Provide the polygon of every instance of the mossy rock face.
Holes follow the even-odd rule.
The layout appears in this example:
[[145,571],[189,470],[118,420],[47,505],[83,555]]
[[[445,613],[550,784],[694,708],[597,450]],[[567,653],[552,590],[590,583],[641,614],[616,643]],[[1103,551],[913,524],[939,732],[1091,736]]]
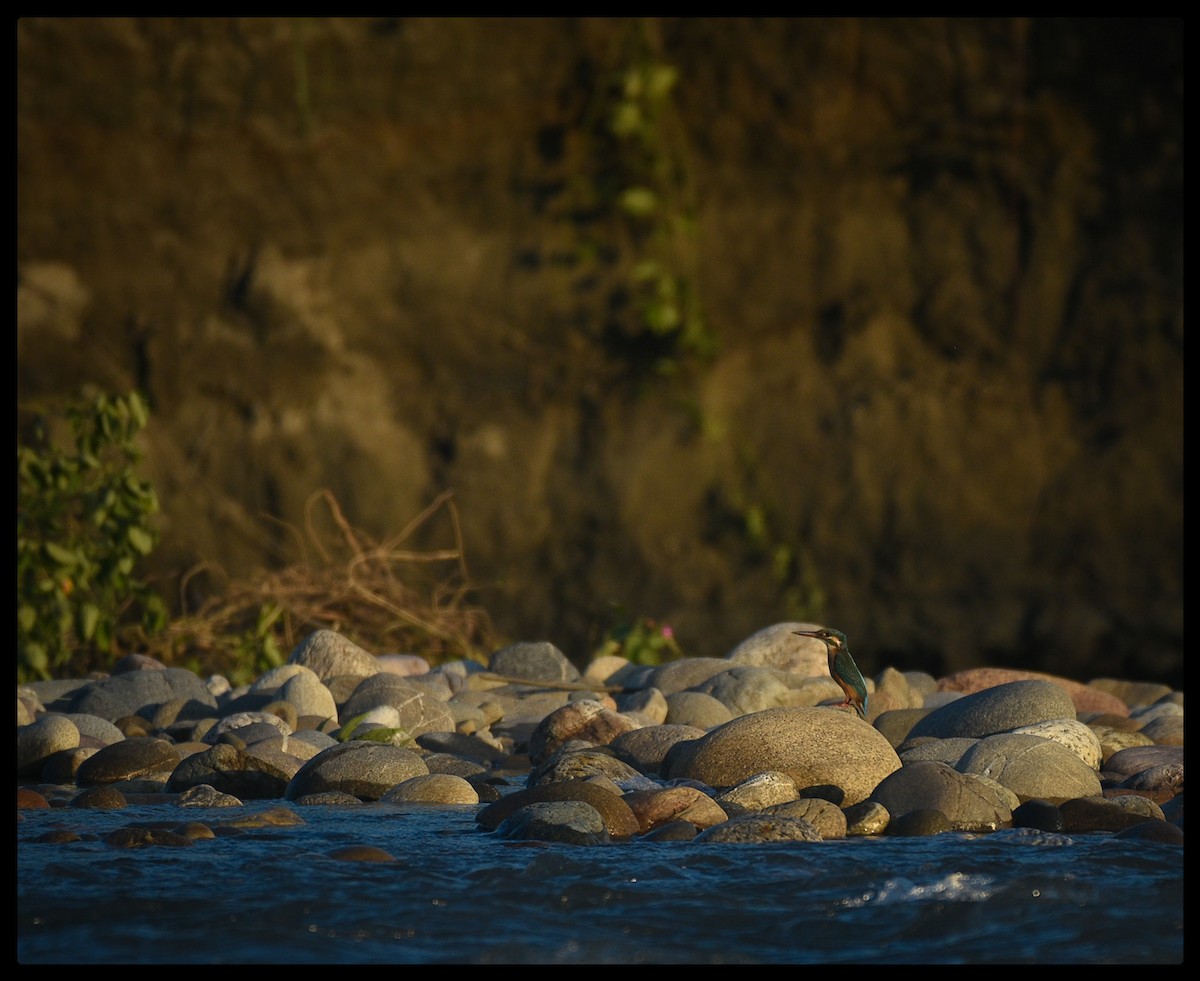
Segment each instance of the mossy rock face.
[[[687,19],[661,22],[662,59],[679,72],[672,96],[687,184],[699,191],[684,250],[718,349],[712,360],[689,363],[670,340],[636,328],[630,229],[619,214],[578,208],[571,189],[596,183],[586,77],[607,77],[625,20],[312,20],[299,29],[289,20],[21,19],[17,22],[18,398],[24,403],[75,392],[82,383],[149,396],[146,473],[157,488],[167,531],[148,571],[173,575],[209,561],[235,577],[275,566],[293,538],[263,512],[303,531],[313,494],[328,487],[352,525],[385,542],[451,488],[470,567],[500,636],[552,641],[581,666],[612,622],[611,601],[669,624],[687,655],[721,657],[766,624],[835,616],[868,678],[890,663],[941,674],[986,662],[1071,677],[1133,677],[1182,685],[1183,346],[1182,35],[1173,21],[919,21]],[[452,545],[455,532],[441,516],[413,534],[413,548]],[[297,101],[298,51],[307,67],[308,99]],[[580,243],[612,240],[590,260]]]

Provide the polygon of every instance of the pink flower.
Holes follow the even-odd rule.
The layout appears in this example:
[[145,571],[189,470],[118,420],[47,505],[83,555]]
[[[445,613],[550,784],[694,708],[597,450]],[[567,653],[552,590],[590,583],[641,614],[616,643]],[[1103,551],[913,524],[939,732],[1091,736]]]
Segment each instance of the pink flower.
[[669,640],[673,638],[673,632],[672,628],[668,625],[663,625],[660,629],[661,634],[664,638]]

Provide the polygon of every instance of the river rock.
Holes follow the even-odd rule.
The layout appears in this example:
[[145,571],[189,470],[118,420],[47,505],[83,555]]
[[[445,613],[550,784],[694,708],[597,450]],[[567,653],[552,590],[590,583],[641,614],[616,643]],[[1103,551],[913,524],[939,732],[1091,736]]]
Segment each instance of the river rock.
[[640,728],[640,723],[603,706],[600,702],[592,700],[580,700],[571,702],[551,712],[535,726],[529,739],[529,756],[535,764],[544,762],[569,740],[580,740],[596,745],[606,745],[621,734]]
[[718,788],[730,788],[756,773],[775,769],[786,773],[800,789],[822,786],[836,788],[842,806],[865,800],[882,779],[902,766],[896,752],[879,732],[852,714],[827,708],[795,708],[778,708],[738,717],[691,743],[681,743],[667,756],[668,778],[688,777]]
[[390,789],[410,777],[429,773],[420,755],[410,749],[386,744],[355,740],[328,748],[306,762],[287,785],[284,796],[289,800],[312,794],[334,791],[345,791],[364,801],[377,801]]
[[665,723],[707,730],[728,722],[734,717],[729,708],[711,695],[696,691],[685,690],[664,696],[668,707]]
[[69,717],[59,714],[49,714],[41,717],[27,725],[17,727],[17,777],[36,777],[47,760],[55,754],[80,747],[80,731]]
[[710,827],[696,836],[695,843],[732,843],[755,844],[770,842],[792,842],[796,841],[821,842],[821,837],[813,825],[803,818],[762,814],[757,812],[751,812],[729,818],[726,822]]
[[726,821],[729,816],[714,799],[697,788],[685,786],[678,786],[628,792],[622,796],[636,817],[641,832],[645,833],[674,821],[687,821],[697,828],[705,828]]
[[1067,692],[1059,685],[1043,680],[1019,680],[983,689],[963,696],[933,711],[915,723],[908,738],[928,735],[940,738],[959,737],[983,737],[1052,719],[1075,718],[1075,706]]
[[141,715],[149,720],[155,707],[177,699],[183,700],[175,717],[194,720],[217,714],[217,702],[203,681],[191,671],[180,668],[166,668],[162,670],[138,670],[94,681],[80,689],[71,705],[70,712],[97,716],[112,722],[128,716]]
[[495,651],[489,659],[488,669],[492,672],[507,678],[542,681],[559,681],[574,682],[580,680],[580,672],[557,646],[547,641],[534,642],[518,642]]
[[1041,672],[989,667],[981,667],[964,670],[940,679],[938,683],[939,690],[970,694],[994,687],[1021,681],[1039,680],[1055,684],[1068,694],[1074,707],[1073,711],[1063,717],[1074,717],[1078,712],[1101,711],[1120,715],[1129,713],[1129,706],[1118,698],[1098,689],[1073,680]]
[[[114,783],[154,774],[169,773],[179,764],[180,758],[175,745],[166,740],[153,737],[133,737],[101,748],[92,756],[81,763],[76,775],[76,783],[82,787]],[[135,672],[140,676],[157,676],[162,672]]]
[[395,804],[408,803],[431,804],[453,804],[470,805],[479,803],[479,796],[475,788],[462,777],[444,773],[429,773],[415,776],[403,781],[387,791],[380,799],[380,803]]
[[952,829],[966,831],[992,831],[1011,826],[1012,813],[1005,798],[986,784],[941,762],[929,761],[910,764],[884,778],[869,796],[869,800],[884,806],[893,822],[909,812],[933,809],[945,815]]
[[1101,789],[1097,772],[1068,747],[1057,741],[1027,734],[1003,733],[981,739],[965,752],[955,768],[962,773],[975,773],[990,777],[1011,790],[1022,799],[1038,798],[1052,800],[1098,795]]
[[410,682],[407,678],[385,672],[381,672],[363,679],[343,705],[338,717],[343,724],[378,707],[391,707],[399,714],[394,726],[413,737],[426,732],[451,732],[455,730],[454,718],[446,704]]
[[494,830],[517,809],[531,803],[547,801],[576,800],[590,804],[601,814],[606,829],[611,836],[617,838],[627,838],[639,833],[639,824],[632,811],[621,795],[616,794],[583,780],[570,780],[546,784],[513,792],[486,806],[476,816],[476,823],[489,830]]
[[820,625],[804,622],[782,622],[763,628],[741,641],[724,658],[742,664],[779,669],[803,676],[829,676],[826,644],[816,638],[797,636],[795,632],[800,630],[811,631],[820,629]]
[[516,809],[495,830],[496,836],[510,839],[546,841],[579,845],[607,845],[611,840],[601,815],[594,807],[584,801],[568,799],[564,800],[533,802]]
[[292,769],[300,764],[294,758],[289,766],[266,760],[225,743],[218,743],[206,751],[188,756],[176,766],[167,783],[166,790],[171,793],[179,793],[205,784],[219,792],[245,800],[280,798],[284,795],[292,775]]
[[710,695],[727,707],[732,717],[736,717],[761,711],[793,704],[792,689],[779,678],[775,669],[747,665],[733,668],[719,673],[696,685],[693,690]]
[[1103,756],[1101,743],[1098,736],[1089,726],[1075,719],[1056,719],[1017,728],[1011,731],[1015,734],[1029,734],[1056,741],[1072,751],[1091,769],[1099,771]]
[[294,647],[288,658],[288,663],[301,665],[310,669],[324,682],[338,676],[356,676],[360,679],[375,674],[380,670],[374,655],[335,631],[322,629],[309,634]]

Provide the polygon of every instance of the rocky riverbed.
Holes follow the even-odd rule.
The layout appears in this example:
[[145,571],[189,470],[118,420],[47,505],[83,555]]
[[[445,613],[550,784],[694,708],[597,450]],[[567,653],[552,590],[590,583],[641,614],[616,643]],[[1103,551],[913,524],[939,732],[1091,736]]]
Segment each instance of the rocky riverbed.
[[[149,802],[257,813],[257,820],[289,822],[311,804],[356,806],[366,802],[476,807],[476,827],[501,838],[596,844],[650,840],[725,842],[818,841],[848,837],[1030,828],[1045,832],[1104,833],[1183,845],[1183,694],[1164,685],[1109,679],[1081,682],[1042,673],[980,668],[940,678],[889,668],[870,679],[867,720],[838,705],[844,696],[829,675],[823,643],[793,634],[813,624],[781,623],[759,630],[721,658],[688,658],[650,667],[602,656],[581,671],[551,642],[519,642],[492,653],[488,664],[460,660],[432,668],[417,655],[370,653],[331,631],[316,631],[295,647],[285,664],[240,688],[135,654],[118,663],[110,676],[34,683],[17,689],[18,810],[49,807],[115,808]],[[130,826],[107,836],[113,846],[184,845],[214,833],[181,816],[177,826]],[[342,858],[387,859],[377,848],[348,846]]]

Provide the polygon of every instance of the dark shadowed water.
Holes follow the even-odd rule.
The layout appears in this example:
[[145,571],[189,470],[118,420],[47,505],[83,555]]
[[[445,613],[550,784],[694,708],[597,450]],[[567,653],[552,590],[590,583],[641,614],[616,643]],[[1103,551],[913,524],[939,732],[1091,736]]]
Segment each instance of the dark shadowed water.
[[[231,812],[156,804],[111,811],[68,809],[25,811],[17,829],[17,956],[20,963],[674,963],[713,964],[832,963],[1080,963],[1167,964],[1184,958],[1183,847],[1095,836],[1067,836],[1028,832],[745,845],[632,841],[597,847],[508,842],[475,828],[476,807],[295,807],[305,823],[198,841],[191,847],[118,848],[97,839],[55,844],[32,840],[56,827],[95,836],[138,822],[228,821]],[[395,862],[344,861],[330,854],[351,843],[386,849]]]

